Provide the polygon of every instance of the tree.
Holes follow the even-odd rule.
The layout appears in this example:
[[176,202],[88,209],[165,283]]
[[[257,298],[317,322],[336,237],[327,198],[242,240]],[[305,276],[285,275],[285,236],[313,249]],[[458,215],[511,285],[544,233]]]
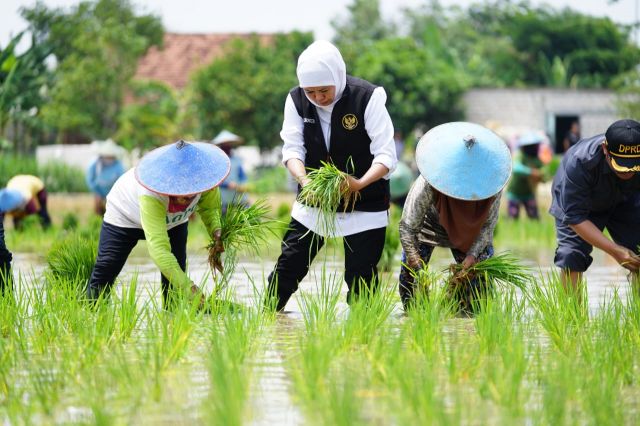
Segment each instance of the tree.
[[176,139],[176,120],[178,112],[178,103],[172,89],[164,83],[153,81],[135,81],[131,83],[130,101],[123,109],[119,117],[119,129],[115,139],[124,146],[130,149],[139,148],[143,150],[166,144]]
[[358,57],[353,66],[353,74],[384,87],[388,97],[387,106],[395,128],[406,134],[418,127],[430,127],[446,122],[463,118],[459,105],[459,101],[467,85],[465,76],[442,56],[438,54],[438,49],[431,50],[410,38],[391,38],[376,42]]
[[162,42],[163,29],[159,18],[151,15],[137,16],[132,5],[126,0],[98,0],[81,2],[70,10],[49,9],[40,2],[31,8],[22,8],[22,14],[28,22],[36,40],[50,45],[58,63],[55,83],[52,89],[50,102],[43,108],[43,117],[51,126],[62,131],[79,133],[88,137],[104,138],[111,135],[117,130],[118,116],[122,108],[124,95],[137,66],[138,59],[153,45],[158,45]]
[[279,131],[282,125],[284,104],[288,91],[297,85],[296,70],[297,57],[312,41],[312,34],[295,32],[288,34],[278,34],[269,40],[261,40],[256,36],[246,40],[238,39],[231,42],[226,49],[225,55],[199,71],[193,76],[189,90],[192,94],[192,105],[200,122],[199,136],[204,139],[211,139],[216,133],[225,128],[243,136],[250,143],[266,149],[280,144]]
[[25,33],[20,33],[10,41],[4,49],[0,49],[0,139],[4,136],[7,126],[11,127],[15,147],[18,151],[25,152],[30,149],[31,134],[38,131],[41,124],[40,119],[40,109],[44,102],[44,94],[51,83],[51,74],[47,68],[46,63],[47,58],[50,54],[50,49],[44,44],[36,44],[33,39],[31,45],[23,54],[17,54],[15,49]]

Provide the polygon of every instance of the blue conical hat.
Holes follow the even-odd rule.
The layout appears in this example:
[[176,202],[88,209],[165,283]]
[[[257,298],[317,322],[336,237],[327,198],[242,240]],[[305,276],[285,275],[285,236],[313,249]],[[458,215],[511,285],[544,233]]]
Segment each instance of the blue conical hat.
[[201,193],[213,188],[221,183],[229,173],[230,167],[230,161],[227,155],[217,146],[207,143],[178,141],[178,142],[155,149],[145,155],[136,168],[135,175],[139,183],[151,191],[164,195],[175,196],[187,196]]
[[434,127],[421,138],[416,149],[416,161],[421,174],[437,191],[454,198],[464,200],[483,200],[495,195],[505,186],[511,173],[512,165],[510,152],[505,142],[493,132],[482,126],[467,122],[451,122]]
[[15,209],[21,205],[25,201],[20,191],[13,189],[9,189],[5,188],[5,189],[0,190],[0,213],[4,213]]

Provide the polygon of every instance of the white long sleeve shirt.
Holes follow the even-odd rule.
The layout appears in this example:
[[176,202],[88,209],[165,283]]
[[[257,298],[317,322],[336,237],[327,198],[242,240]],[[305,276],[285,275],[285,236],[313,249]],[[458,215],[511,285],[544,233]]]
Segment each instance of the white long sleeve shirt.
[[[374,157],[372,163],[380,163],[389,169],[389,173],[382,178],[389,180],[390,175],[395,169],[397,162],[397,158],[393,136],[394,132],[392,121],[385,106],[386,94],[382,87],[377,87],[373,92],[365,109],[364,117],[367,134],[371,140],[370,151]],[[337,237],[356,234],[367,230],[380,228],[388,225],[388,211],[370,212],[355,211],[347,213],[338,213],[332,235],[325,235],[324,227],[318,221],[319,215],[317,209],[303,205],[296,201],[292,209],[292,217],[314,232],[327,237]],[[284,142],[283,153],[283,165],[290,159],[298,159],[305,164],[306,150],[304,146],[303,131],[304,126],[302,118],[298,113],[292,98],[289,94],[285,103],[283,126],[280,135]],[[329,151],[331,126],[331,108],[317,108],[319,118],[325,142]]]

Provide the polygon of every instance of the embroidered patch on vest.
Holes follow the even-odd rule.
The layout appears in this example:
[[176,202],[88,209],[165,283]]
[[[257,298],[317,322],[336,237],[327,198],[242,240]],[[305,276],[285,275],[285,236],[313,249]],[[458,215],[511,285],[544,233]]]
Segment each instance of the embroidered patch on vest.
[[356,128],[358,124],[358,122],[357,117],[353,114],[350,113],[343,116],[342,120],[342,124],[344,128],[348,130],[352,130]]
[[315,119],[311,118],[303,118],[303,123],[306,123],[315,124]]

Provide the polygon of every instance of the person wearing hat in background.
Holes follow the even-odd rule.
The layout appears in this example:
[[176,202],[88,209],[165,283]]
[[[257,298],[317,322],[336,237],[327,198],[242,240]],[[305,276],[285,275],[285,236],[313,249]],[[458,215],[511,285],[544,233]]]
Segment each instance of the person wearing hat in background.
[[[414,283],[414,274],[428,264],[435,246],[450,248],[456,262],[467,268],[494,255],[493,236],[498,217],[501,193],[510,175],[512,166],[510,152],[503,140],[490,130],[476,124],[463,122],[451,122],[434,127],[421,138],[416,150],[416,160],[420,174],[413,184],[406,200],[399,228],[402,247],[402,264],[399,279],[399,292],[405,310],[410,308],[419,290]],[[469,297],[484,290],[484,283],[478,278],[474,278],[465,292]]]
[[120,153],[120,148],[115,144],[113,140],[109,139],[107,141],[95,141],[97,157],[90,165],[87,170],[86,177],[86,182],[88,187],[95,195],[94,202],[95,200],[94,208],[97,215],[103,216],[106,208],[106,199],[107,195],[116,181],[125,171],[122,162],[117,158]]
[[[640,242],[640,159],[640,123],[629,118],[612,123],[605,133],[582,140],[570,148],[564,156],[552,184],[552,203],[549,211],[556,221],[557,247],[555,254],[555,264],[563,270],[562,278],[566,287],[569,282],[576,291],[584,273],[593,261],[590,254],[594,246],[610,255],[622,266],[636,276],[640,268],[640,257],[637,253]],[[609,232],[611,239],[603,234],[605,227]]]
[[[87,289],[88,300],[95,301],[103,292],[108,294],[130,253],[139,240],[146,239],[150,255],[162,274],[162,295],[165,308],[169,307],[170,290],[191,294],[204,300],[199,288],[192,282],[186,273],[186,248],[189,217],[197,210],[209,234],[216,243],[219,251],[223,251],[220,235],[220,194],[217,187],[229,172],[229,159],[219,148],[208,143],[178,141],[147,153],[136,167],[129,170],[119,178],[108,195],[106,209],[100,235],[97,259]],[[220,263],[216,269],[222,270]]]
[[545,137],[541,134],[537,132],[529,132],[519,137],[517,141],[519,151],[514,157],[513,174],[507,189],[508,211],[508,216],[514,219],[518,219],[520,212],[520,205],[524,206],[528,218],[538,220],[539,215],[536,197],[536,190],[538,183],[544,181],[544,176],[542,171],[543,163],[539,157],[540,146],[545,141]]
[[222,201],[222,213],[226,213],[227,207],[235,198],[237,202],[246,205],[247,201],[244,195],[246,189],[245,185],[247,180],[247,177],[243,168],[241,158],[234,155],[234,148],[242,144],[244,139],[227,130],[222,130],[211,142],[225,152],[230,160],[230,171],[228,177],[219,185]]
[[321,161],[331,162],[339,169],[352,175],[348,180],[349,189],[360,194],[352,212],[339,213],[331,236],[327,235],[320,222],[317,209],[295,201],[291,214],[291,221],[282,243],[282,250],[274,269],[268,278],[269,285],[267,295],[275,299],[275,310],[282,311],[308,270],[310,264],[324,243],[324,237],[344,237],[345,280],[349,289],[347,298],[349,302],[359,295],[363,285],[374,291],[377,279],[377,265],[384,247],[389,205],[389,174],[394,170],[397,160],[393,136],[393,125],[385,106],[386,96],[384,89],[363,80],[347,75],[345,63],[338,49],[328,41],[315,41],[299,57],[297,67],[298,86],[291,90],[286,99],[283,126],[280,134],[284,142],[282,161],[301,189],[307,182],[307,168],[321,168]]
[[28,215],[37,213],[40,217],[42,226],[46,229],[51,225],[51,221],[47,207],[47,192],[43,181],[37,177],[32,175],[16,175],[8,181],[6,187],[2,191],[9,201],[4,211],[13,217],[14,228],[21,229],[22,220]]

